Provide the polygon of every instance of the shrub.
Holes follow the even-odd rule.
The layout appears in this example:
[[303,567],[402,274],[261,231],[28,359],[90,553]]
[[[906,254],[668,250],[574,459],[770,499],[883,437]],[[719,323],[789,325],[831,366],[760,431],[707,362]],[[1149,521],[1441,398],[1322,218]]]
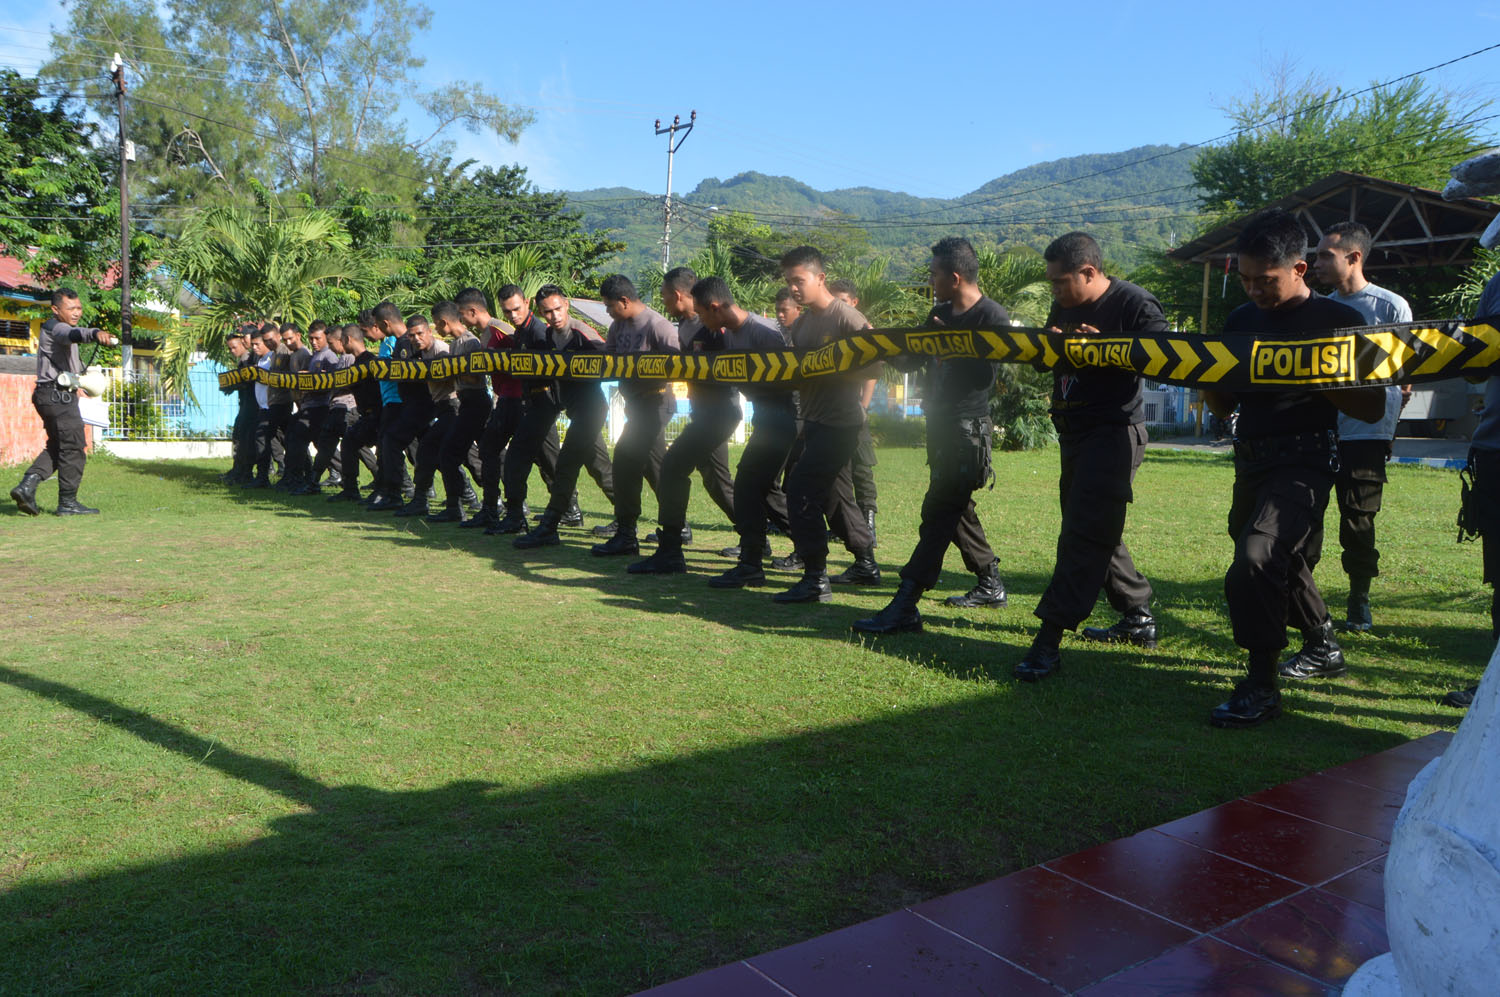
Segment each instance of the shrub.
[[112,381],[108,394],[110,427],[125,438],[148,438],[161,435],[166,426],[166,418],[154,399],[150,383],[143,380],[125,381]]

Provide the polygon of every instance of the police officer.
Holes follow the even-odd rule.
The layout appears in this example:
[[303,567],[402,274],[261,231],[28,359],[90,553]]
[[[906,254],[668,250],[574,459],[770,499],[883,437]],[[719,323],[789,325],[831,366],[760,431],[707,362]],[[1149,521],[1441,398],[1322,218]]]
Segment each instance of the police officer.
[[[1479,533],[1482,550],[1482,581],[1492,587],[1490,613],[1492,625],[1491,640],[1500,640],[1500,377],[1491,377],[1486,381],[1483,405],[1479,413],[1478,423],[1472,435],[1467,468],[1473,477],[1473,485],[1461,514],[1466,531]],[[1489,279],[1476,307],[1475,319],[1488,321],[1492,325],[1500,321],[1500,273]],[[1450,691],[1438,700],[1442,706],[1465,709],[1472,706],[1477,690],[1476,685]]]
[[[1149,648],[1156,646],[1157,628],[1149,607],[1152,588],[1136,567],[1122,537],[1134,477],[1143,459],[1146,439],[1140,379],[1132,374],[1092,370],[1054,375],[1051,411],[1059,436],[1061,464],[1059,483],[1062,520],[1053,575],[1034,613],[1042,622],[1029,650],[1013,671],[1017,678],[1035,682],[1060,668],[1060,641],[1063,631],[1075,628],[1090,615],[1101,590],[1123,618],[1110,628],[1085,628],[1081,636],[1092,641],[1126,642]],[[1075,334],[1164,331],[1169,328],[1158,300],[1135,284],[1105,275],[1098,242],[1084,232],[1071,232],[1053,241],[1043,254],[1054,301],[1047,320],[1049,328]]]
[[[1281,713],[1277,655],[1287,645],[1286,628],[1289,623],[1303,631],[1302,658],[1317,661],[1316,676],[1327,677],[1344,673],[1343,655],[1333,637],[1332,622],[1311,573],[1308,544],[1324,515],[1336,468],[1336,423],[1340,412],[1371,423],[1381,418],[1385,404],[1383,387],[1317,391],[1295,388],[1231,393],[1204,391],[1205,404],[1220,417],[1227,417],[1238,400],[1240,410],[1235,447],[1235,477],[1228,529],[1235,543],[1234,557],[1225,579],[1225,591],[1235,642],[1250,653],[1248,673],[1225,702],[1211,710],[1210,721],[1216,727],[1252,727]],[[1229,314],[1225,333],[1249,333],[1275,342],[1314,338],[1332,329],[1364,325],[1360,312],[1314,293],[1305,283],[1307,236],[1296,216],[1274,209],[1253,216],[1236,240],[1240,281],[1251,300]]]
[[[751,430],[733,481],[734,521],[740,537],[736,566],[708,581],[710,588],[735,588],[763,584],[768,520],[784,532],[789,529],[786,500],[775,484],[797,434],[797,416],[792,392],[781,386],[766,384],[745,384],[740,391],[752,403]],[[723,349],[732,352],[764,352],[785,350],[788,345],[784,330],[738,307],[726,282],[720,277],[705,277],[691,288],[697,312],[707,327],[723,331]]]
[[[612,467],[601,434],[608,417],[608,404],[598,381],[571,379],[558,384],[558,403],[569,419],[568,432],[560,450],[550,490],[549,503],[534,528],[513,540],[515,548],[527,549],[560,544],[557,527],[563,523],[571,510],[577,511],[576,487],[579,474],[586,469],[612,505],[615,501]],[[535,301],[545,323],[545,339],[530,348],[552,350],[568,355],[602,353],[605,344],[591,327],[570,315],[568,298],[561,287],[548,284],[539,289]],[[511,454],[518,452],[519,439],[511,445]]]
[[[658,550],[642,561],[632,563],[627,570],[637,574],[670,574],[687,570],[681,547],[692,538],[686,519],[693,471],[697,470],[711,499],[721,508],[732,524],[735,516],[732,481],[729,474],[727,444],[742,418],[737,395],[732,385],[694,381],[687,386],[691,408],[689,419],[662,459],[656,487],[660,529],[646,540],[657,539]],[[667,315],[679,323],[677,333],[682,351],[692,353],[712,353],[724,350],[723,328],[709,326],[699,317],[692,291],[698,280],[692,268],[676,267],[666,273],[660,293]]]
[[[227,484],[243,484],[253,479],[255,449],[254,436],[258,412],[255,394],[256,381],[249,380],[221,391],[225,394],[235,394],[237,403],[236,415],[232,428],[233,461],[231,470],[220,479]],[[226,337],[226,345],[236,363],[237,369],[254,368],[256,361],[249,342],[260,333],[256,325],[248,323]]]
[[[861,404],[866,413],[866,421],[860,433],[858,446],[850,462],[851,484],[856,505],[866,520],[873,540],[876,535],[875,517],[877,510],[878,494],[874,468],[878,461],[868,422],[868,412],[878,380],[873,378],[865,381],[860,398]],[[828,282],[829,291],[837,298],[857,311],[861,307],[857,284],[852,279],[842,278]]]
[[[339,491],[329,498],[329,502],[358,502],[360,498],[358,478],[362,450],[378,443],[383,392],[379,381],[370,376],[353,382],[351,393],[354,400],[356,417],[346,430],[340,445],[342,471],[342,485]],[[378,358],[368,349],[366,328],[358,323],[345,326],[344,335],[347,355],[352,356],[352,366],[363,368]],[[378,486],[379,461],[375,465]]]
[[[975,358],[927,361],[927,380],[923,395],[926,418],[929,485],[922,505],[918,544],[900,573],[901,581],[893,600],[874,616],[854,621],[852,630],[880,635],[923,629],[918,604],[921,593],[936,586],[948,545],[956,545],[966,567],[978,577],[978,584],[968,594],[948,600],[950,604],[974,606],[1004,606],[1007,597],[998,572],[998,560],[988,544],[971,495],[991,477],[990,455],[993,427],[988,405],[996,377],[996,363]],[[1010,323],[1007,310],[981,293],[977,283],[979,263],[972,245],[965,239],[949,236],[931,247],[930,279],[937,305],[930,311],[926,324],[933,328],[971,329],[1004,327]],[[923,363],[906,360],[901,364],[917,370]]]
[[[1341,414],[1338,421],[1339,467],[1334,489],[1339,515],[1339,539],[1342,550],[1342,566],[1350,581],[1344,620],[1335,622],[1336,628],[1366,633],[1372,626],[1370,588],[1372,579],[1378,576],[1379,551],[1376,546],[1375,519],[1381,507],[1386,470],[1403,402],[1403,388],[1393,385],[1386,387],[1383,419],[1371,424]],[[1398,294],[1367,281],[1362,268],[1372,245],[1371,232],[1361,223],[1345,221],[1328,226],[1317,246],[1313,269],[1320,280],[1334,288],[1327,296],[1360,312],[1368,325],[1408,323],[1413,318],[1409,303]],[[1305,663],[1294,659],[1280,672],[1285,677],[1297,678]],[[1313,547],[1321,549],[1321,532]]]
[[[612,463],[616,531],[609,539],[590,548],[595,556],[614,556],[639,553],[636,527],[641,508],[642,485],[647,483],[655,490],[666,448],[665,429],[676,409],[675,395],[663,380],[637,378],[621,380],[618,390],[625,402],[626,424],[615,444]],[[600,296],[612,321],[605,338],[604,352],[619,355],[652,352],[680,353],[678,331],[665,317],[641,301],[634,283],[622,274],[608,276],[600,286]]]
[[[777,603],[830,602],[832,595],[827,563],[829,526],[855,557],[855,563],[838,577],[845,584],[878,585],[881,575],[873,553],[874,537],[854,501],[849,466],[866,419],[861,398],[865,381],[880,370],[877,364],[868,369],[822,376],[804,381],[800,391],[803,420],[803,452],[794,467],[786,488],[792,539],[804,574],[796,585],[771,597]],[[863,315],[834,297],[828,287],[823,256],[814,246],[800,246],[783,255],[780,260],[784,277],[803,312],[792,328],[789,338],[795,348],[810,350],[871,327]]]
[[[433,398],[426,383],[418,380],[397,380],[395,384],[400,400],[388,427],[383,416],[380,446],[383,478],[378,500],[371,503],[369,509],[395,512],[405,508],[415,497],[415,486],[406,478],[408,452],[425,433],[433,421],[435,407]],[[398,307],[389,301],[382,301],[373,311],[386,337],[394,342],[390,355],[392,362],[421,360],[420,351],[407,325],[414,319],[424,318],[418,314],[404,320]],[[409,515],[420,514],[414,509]],[[387,403],[385,409],[394,407]]]
[[80,375],[83,371],[77,345],[86,341],[111,346],[120,340],[104,330],[77,326],[83,307],[75,290],[60,288],[51,294],[51,317],[42,323],[38,342],[37,373],[32,402],[43,422],[47,443],[10,494],[22,512],[34,516],[40,514],[36,501],[36,486],[56,472],[59,478],[57,515],[97,514],[98,510],[81,504],[76,498],[86,460],[84,423],[77,407],[76,389],[58,384],[60,374]]

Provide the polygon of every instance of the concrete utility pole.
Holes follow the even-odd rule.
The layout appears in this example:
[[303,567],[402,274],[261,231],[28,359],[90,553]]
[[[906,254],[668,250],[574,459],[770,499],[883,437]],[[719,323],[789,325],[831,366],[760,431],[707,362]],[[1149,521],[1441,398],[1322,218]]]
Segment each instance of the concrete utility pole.
[[134,151],[126,136],[124,63],[120,53],[116,52],[110,67],[111,77],[116,87],[118,113],[121,263],[120,267],[121,309],[120,339],[122,347],[122,368],[128,378],[130,369],[132,348],[130,344],[132,317],[130,269],[130,232],[127,163],[134,160]]
[[[680,125],[680,116],[675,116],[669,128],[662,128],[660,118],[655,121],[655,134],[659,136],[664,134],[668,136],[667,153],[668,163],[665,205],[662,267],[664,273],[670,266],[670,248],[671,232],[673,161],[675,153],[682,144],[694,126],[696,118],[696,110],[690,112],[690,121],[686,126]],[[681,139],[675,138],[678,131],[682,132]]]

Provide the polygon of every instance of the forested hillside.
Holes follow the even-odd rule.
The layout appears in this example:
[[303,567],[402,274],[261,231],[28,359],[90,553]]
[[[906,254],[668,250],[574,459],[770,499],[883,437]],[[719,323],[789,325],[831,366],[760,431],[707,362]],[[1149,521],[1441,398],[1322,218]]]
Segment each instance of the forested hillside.
[[[1196,193],[1189,169],[1195,154],[1183,146],[1156,145],[1107,154],[1077,156],[1034,165],[995,179],[959,199],[924,198],[868,187],[818,191],[794,179],[747,172],[726,180],[707,178],[692,191],[674,196],[673,258],[685,259],[704,245],[707,221],[716,212],[744,212],[775,228],[789,230],[840,217],[868,232],[873,253],[890,256],[896,273],[925,261],[927,247],[946,234],[963,234],[978,245],[1043,247],[1057,233],[1081,227],[1095,233],[1111,258],[1131,265],[1146,249],[1164,247],[1185,236]],[[632,274],[660,259],[662,211],[661,194],[616,187],[566,193],[571,206],[581,210],[586,229],[612,228],[628,248],[619,259],[619,269]]]

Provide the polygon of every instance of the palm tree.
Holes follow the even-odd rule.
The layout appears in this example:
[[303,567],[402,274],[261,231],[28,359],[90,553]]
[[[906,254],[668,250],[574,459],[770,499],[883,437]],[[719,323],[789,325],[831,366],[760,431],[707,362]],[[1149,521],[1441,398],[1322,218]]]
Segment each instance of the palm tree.
[[492,301],[498,304],[499,290],[508,285],[518,285],[527,299],[532,299],[542,286],[551,283],[564,284],[547,265],[547,257],[540,247],[528,245],[514,247],[500,255],[485,255],[473,254],[453,256],[437,262],[429,289],[434,299],[431,303],[452,298],[465,287],[477,287],[487,293]]
[[930,305],[927,297],[887,277],[889,258],[878,258],[847,275],[857,287],[860,312],[876,327],[899,327],[915,325]]
[[1050,292],[1046,281],[1045,262],[1039,254],[1013,251],[1001,253],[989,248],[977,250],[980,270],[978,282],[983,292],[997,302],[1005,306],[1013,319],[1027,326],[1037,327],[1044,321],[1050,306]]
[[373,298],[382,269],[380,261],[351,247],[349,235],[340,220],[325,211],[310,211],[293,216],[278,212],[273,204],[249,211],[237,205],[214,206],[193,217],[168,252],[163,264],[181,285],[194,287],[206,299],[203,306],[170,326],[163,340],[161,375],[168,389],[191,395],[188,372],[195,355],[205,353],[223,360],[226,334],[242,322],[273,317],[307,326],[330,304],[330,294],[346,312]]

